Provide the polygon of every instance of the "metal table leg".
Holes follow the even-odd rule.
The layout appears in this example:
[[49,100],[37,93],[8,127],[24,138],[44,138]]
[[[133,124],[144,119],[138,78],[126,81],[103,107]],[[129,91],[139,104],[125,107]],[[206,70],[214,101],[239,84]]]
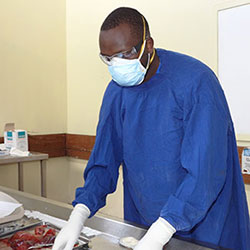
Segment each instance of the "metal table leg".
[[41,195],[42,197],[46,197],[47,196],[46,181],[46,174],[47,170],[46,165],[46,160],[41,160],[40,162],[41,178]]
[[23,182],[23,164],[22,162],[18,162],[18,190],[20,191],[24,191]]

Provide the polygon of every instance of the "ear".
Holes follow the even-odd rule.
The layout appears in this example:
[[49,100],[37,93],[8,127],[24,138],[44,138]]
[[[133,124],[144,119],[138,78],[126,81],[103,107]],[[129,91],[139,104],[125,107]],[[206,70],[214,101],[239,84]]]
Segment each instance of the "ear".
[[153,37],[152,39],[151,37],[147,39],[146,44],[146,51],[151,54],[153,53],[154,48],[154,44]]

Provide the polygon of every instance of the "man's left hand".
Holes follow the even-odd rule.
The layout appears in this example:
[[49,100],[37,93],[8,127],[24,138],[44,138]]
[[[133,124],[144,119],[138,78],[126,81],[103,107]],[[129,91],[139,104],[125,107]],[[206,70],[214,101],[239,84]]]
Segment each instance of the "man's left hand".
[[147,232],[144,236],[139,242],[134,249],[135,250],[162,250],[165,244],[171,239],[172,235],[176,232],[175,228],[164,219],[160,217],[157,221],[153,223]]

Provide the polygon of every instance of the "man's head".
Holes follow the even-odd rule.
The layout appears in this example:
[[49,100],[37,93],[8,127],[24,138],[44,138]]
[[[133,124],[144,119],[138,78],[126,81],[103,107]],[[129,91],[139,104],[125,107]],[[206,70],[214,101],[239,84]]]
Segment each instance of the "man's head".
[[[125,7],[121,7],[110,13],[104,21],[101,27],[99,39],[100,51],[100,55],[104,62],[109,65],[109,70],[112,76],[118,83],[122,81],[115,77],[114,74],[120,78],[124,79],[125,82],[132,85],[141,83],[140,79],[144,80],[152,75],[147,73],[150,69],[154,58],[154,53],[153,40],[150,36],[149,26],[144,16],[135,9]],[[138,60],[133,62],[133,66],[131,65],[133,59]]]
[[136,10],[131,8],[125,7],[120,7],[111,12],[104,21],[101,27],[100,35],[99,39],[101,54],[104,55],[111,56],[120,52],[128,51],[135,47],[137,51],[137,54],[126,59],[133,59],[137,57],[140,51],[139,51],[145,39],[152,44],[152,40],[150,37],[150,33],[148,24],[144,16]]
[[150,38],[150,33],[148,24],[144,16],[136,10],[132,8],[124,7],[120,7],[111,12],[104,21],[101,27],[101,31],[109,30],[114,28],[120,25],[121,24],[128,24],[130,28],[131,36],[138,40],[142,39],[143,35],[143,17],[145,21],[146,31],[146,38]]

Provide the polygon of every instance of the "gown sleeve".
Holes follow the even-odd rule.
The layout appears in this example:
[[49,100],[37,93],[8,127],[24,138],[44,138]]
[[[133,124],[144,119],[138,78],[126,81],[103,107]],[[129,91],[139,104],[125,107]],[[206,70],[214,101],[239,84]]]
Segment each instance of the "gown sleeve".
[[121,98],[117,98],[117,91],[113,90],[112,86],[109,85],[104,95],[102,104],[99,116],[99,120],[97,128],[96,139],[94,147],[84,173],[85,182],[84,187],[80,187],[76,189],[76,194],[75,199],[72,203],[74,207],[78,203],[83,203],[91,210],[90,218],[102,207],[106,205],[106,195],[115,191],[119,174],[119,167],[122,161],[122,140],[121,136],[122,126],[120,114],[121,103]]
[[180,158],[182,166],[186,172],[186,176],[175,193],[169,197],[161,212],[160,216],[164,218],[179,231],[188,231],[202,220],[206,215],[209,209],[217,199],[222,189],[226,179],[227,173],[227,161],[228,135],[232,126],[230,115],[228,114],[226,101],[222,90],[215,75],[209,73],[202,76],[200,84],[193,92],[190,108],[186,112],[184,119],[184,135],[181,148]]

